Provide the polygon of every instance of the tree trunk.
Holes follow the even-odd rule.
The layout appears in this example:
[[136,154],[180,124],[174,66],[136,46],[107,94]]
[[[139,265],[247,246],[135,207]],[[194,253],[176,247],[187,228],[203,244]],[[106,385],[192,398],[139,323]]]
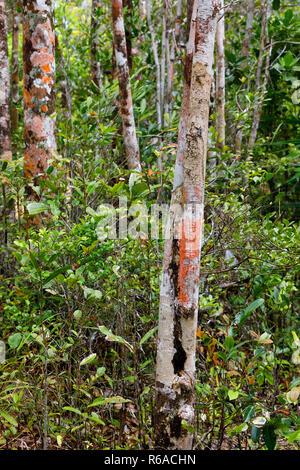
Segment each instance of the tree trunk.
[[241,53],[243,57],[248,58],[250,42],[251,40],[253,26],[254,12],[255,4],[255,0],[248,0],[246,27],[246,29],[244,39],[242,45],[242,49]]
[[100,35],[99,8],[101,7],[101,3],[96,0],[92,0],[91,21],[91,77],[94,84],[100,89],[102,84],[101,67],[99,59],[99,33]]
[[[175,170],[172,202],[176,201],[183,210],[180,224],[176,227],[179,240],[175,240],[176,234],[166,241],[161,286],[156,373],[156,413],[155,420],[156,448],[165,449],[191,449],[193,444],[194,408],[195,358],[198,307],[198,293],[201,239],[202,235],[204,191],[206,162],[210,93],[212,78],[212,64],[216,22],[219,6],[215,0],[195,1],[191,24],[185,71],[185,91],[190,90],[188,99],[183,99],[178,141],[178,152]],[[191,83],[189,88],[189,52],[193,57],[193,44],[195,48],[192,64]],[[171,202],[171,213],[174,206]]]
[[19,26],[21,21],[22,13],[21,15],[22,8],[20,0],[14,0],[13,4],[12,13],[13,16],[12,21],[13,26],[12,33],[12,55],[11,59],[12,69],[12,77],[11,100],[11,124],[12,130],[16,130],[18,126],[18,107],[17,107],[20,96],[19,95]]
[[178,0],[176,6],[176,13],[175,32],[175,36],[177,44],[180,44],[181,40],[182,21],[182,0]]
[[11,151],[10,122],[9,102],[10,98],[10,89],[9,66],[7,36],[7,23],[6,4],[6,0],[0,0],[0,158],[2,159],[11,160],[12,156]]
[[[249,50],[251,39],[253,27],[254,12],[255,6],[255,0],[249,0],[247,8],[247,15],[245,36],[243,41],[241,55],[246,59],[242,62],[242,66],[244,69],[247,65],[247,59],[249,54]],[[244,123],[242,121],[238,126],[237,132],[235,138],[235,151],[239,156],[242,148],[243,132],[243,127]],[[245,91],[245,87],[241,88],[240,96],[244,98]]]
[[129,70],[128,66],[125,33],[123,15],[123,9],[122,0],[112,0],[112,7],[113,29],[115,54],[120,93],[121,109],[124,145],[129,169],[141,170],[139,155],[139,150],[135,126],[131,91]]
[[[56,148],[55,127],[56,129],[55,106],[55,45],[54,22],[54,0],[43,1],[23,0],[23,87],[24,109],[24,140],[25,144],[24,163],[24,173],[26,178],[36,186],[41,178],[45,178],[49,159],[55,156]],[[38,199],[36,194],[29,186],[28,193],[32,199]]]
[[225,65],[224,44],[225,40],[224,17],[224,0],[221,0],[221,17],[217,23],[216,36],[216,111],[217,115],[216,120],[217,142],[217,146],[221,149],[223,149],[225,142]]
[[160,75],[160,67],[158,53],[158,45],[156,40],[152,22],[151,19],[151,0],[147,0],[146,6],[147,8],[147,17],[148,27],[150,32],[151,38],[151,45],[155,64],[156,74],[156,105],[157,121],[158,129],[160,130],[162,126],[161,117],[161,93],[160,88],[161,84]]
[[[253,116],[253,120],[249,140],[248,147],[248,151],[251,151],[254,146],[257,136],[262,107],[268,79],[270,58],[272,49],[269,43],[268,24],[270,4],[270,0],[265,0],[262,16],[261,25],[260,48],[258,60],[256,78],[255,87],[255,91],[258,95],[256,97],[254,107]],[[265,53],[265,48],[269,48],[266,56],[265,73],[263,81],[262,80],[262,74],[263,64]]]

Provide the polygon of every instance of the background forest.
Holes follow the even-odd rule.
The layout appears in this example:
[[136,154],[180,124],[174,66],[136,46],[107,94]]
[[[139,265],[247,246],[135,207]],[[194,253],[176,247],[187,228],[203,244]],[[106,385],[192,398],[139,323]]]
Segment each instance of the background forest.
[[[119,207],[119,197],[127,197],[128,204],[145,203],[149,209],[153,203],[170,204],[172,191],[184,77],[185,44],[188,38],[187,1],[124,0],[123,9],[134,116],[141,164],[136,174],[129,168],[124,145],[117,63],[114,55],[111,1],[104,0],[93,2],[56,0],[55,4],[56,120],[56,149],[39,184],[24,178],[23,79],[22,6],[18,1],[0,2],[2,7],[6,2],[8,54],[11,66],[11,139],[12,159],[3,158],[0,162],[1,193],[0,198],[0,332],[5,359],[0,362],[0,449],[153,449],[154,437],[156,339],[164,240],[144,237],[99,240],[96,227],[105,214],[97,209],[102,203]],[[299,405],[300,388],[299,279],[299,112],[300,94],[299,32],[300,6],[290,0],[226,1],[223,16],[225,27],[225,137],[221,140],[218,125],[218,83],[211,89],[203,238],[202,242],[196,360],[195,423],[192,429],[195,449],[299,449],[300,432]],[[249,29],[249,8],[254,5],[252,25]],[[215,51],[214,71],[218,61]]]

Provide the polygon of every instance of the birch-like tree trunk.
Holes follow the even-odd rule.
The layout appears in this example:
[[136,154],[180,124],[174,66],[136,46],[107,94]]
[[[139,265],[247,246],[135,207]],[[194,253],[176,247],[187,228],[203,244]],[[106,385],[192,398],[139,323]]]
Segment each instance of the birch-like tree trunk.
[[21,20],[22,16],[21,12],[22,8],[20,0],[14,0],[12,7],[12,51],[11,62],[12,76],[11,99],[11,129],[16,130],[18,126],[18,107],[17,107],[20,96],[19,95],[19,27]]
[[160,88],[161,84],[160,75],[160,66],[158,52],[158,46],[157,42],[155,38],[155,34],[153,26],[151,19],[151,0],[147,0],[146,5],[147,18],[148,26],[150,32],[151,38],[151,46],[153,54],[155,66],[156,76],[156,107],[157,119],[158,129],[160,130],[162,126],[161,115],[161,93]]
[[181,41],[182,20],[182,0],[178,0],[176,6],[176,11],[175,30],[175,36],[177,44],[179,44]]
[[[244,69],[247,65],[247,60],[249,53],[249,48],[250,46],[253,27],[253,23],[255,6],[255,0],[249,0],[247,4],[247,15],[245,36],[243,41],[241,55],[246,59],[242,62],[242,66]],[[245,123],[239,122],[237,132],[235,138],[235,151],[237,155],[240,155],[242,147],[242,143],[244,131],[243,127]],[[242,98],[245,93],[245,87],[242,87],[240,94]]]
[[225,39],[224,16],[224,0],[220,0],[221,10],[221,17],[217,23],[216,36],[216,109],[217,115],[216,120],[217,142],[217,146],[223,150],[225,143],[225,130],[226,126],[225,119],[225,62],[224,45]]
[[[183,101],[178,141],[178,152],[175,170],[172,203],[176,201],[183,211],[177,233],[179,238],[172,237],[166,241],[161,285],[156,376],[156,414],[155,419],[156,449],[191,449],[193,443],[194,407],[195,360],[198,307],[198,294],[201,242],[203,222],[203,213],[210,93],[212,78],[212,65],[217,16],[220,8],[219,3],[214,0],[195,0],[192,17],[187,54],[195,48],[192,64],[191,81],[189,88],[189,61],[187,56],[185,71],[185,88],[190,97]],[[171,204],[171,213],[175,206]]]
[[124,146],[127,158],[128,168],[140,170],[141,168],[139,154],[139,149],[136,132],[133,109],[129,70],[127,58],[127,51],[124,25],[122,0],[112,0],[112,11],[113,25],[114,45],[115,55],[120,93],[121,111],[123,132]]
[[[48,160],[54,157],[56,150],[56,140],[55,136],[56,122],[55,114],[56,110],[55,101],[55,45],[54,22],[54,0],[23,0],[23,88],[24,110],[24,140],[25,144],[24,161],[24,173],[28,180],[36,186],[40,178],[44,178],[48,167]],[[37,198],[37,194],[28,187],[28,193],[31,198]]]
[[254,12],[255,4],[255,0],[248,0],[247,3],[247,12],[246,29],[244,39],[242,45],[242,49],[241,53],[243,57],[248,58],[250,42],[251,40],[253,26]]
[[[269,43],[268,23],[270,8],[270,0],[265,0],[263,9],[261,25],[260,48],[257,67],[255,87],[255,91],[257,94],[254,106],[252,126],[251,128],[248,146],[248,151],[251,151],[256,141],[262,108],[268,80],[269,72],[270,59],[272,47]],[[264,58],[265,56],[265,62],[264,77],[262,81],[262,74]],[[267,54],[265,53],[267,48]]]
[[96,0],[92,0],[91,19],[91,77],[94,84],[100,89],[102,84],[101,66],[99,58],[99,41],[100,29],[99,14],[99,10],[101,6],[101,2]]
[[7,23],[6,0],[0,0],[0,158],[2,159],[11,160],[12,156],[11,151],[10,124],[10,113],[9,109],[10,91],[9,62],[8,56],[7,33]]

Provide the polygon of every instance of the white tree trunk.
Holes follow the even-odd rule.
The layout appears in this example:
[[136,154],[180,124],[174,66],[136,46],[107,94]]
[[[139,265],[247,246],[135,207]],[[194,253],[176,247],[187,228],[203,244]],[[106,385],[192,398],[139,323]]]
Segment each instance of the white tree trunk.
[[[193,433],[189,428],[194,426],[194,392],[196,336],[198,305],[198,292],[201,242],[203,221],[203,210],[210,93],[212,78],[212,64],[217,15],[219,10],[219,3],[213,0],[195,0],[192,17],[185,72],[185,85],[179,131],[177,156],[170,219],[176,211],[176,203],[183,212],[178,228],[181,239],[177,240],[175,236],[166,241],[161,286],[156,375],[156,413],[155,422],[156,448],[171,449],[191,449],[193,444]],[[191,84],[189,74],[189,52],[193,56],[194,46],[195,50],[192,65]]]
[[127,53],[125,33],[123,14],[123,7],[122,0],[112,0],[112,6],[113,28],[115,54],[120,93],[122,123],[124,144],[129,169],[141,170],[139,154],[139,149],[136,132],[133,109],[129,70],[127,57]]
[[219,148],[223,149],[225,142],[225,65],[224,44],[225,40],[224,17],[224,0],[221,0],[221,16],[217,24],[216,35],[216,109],[217,113],[216,122],[217,140],[217,144]]

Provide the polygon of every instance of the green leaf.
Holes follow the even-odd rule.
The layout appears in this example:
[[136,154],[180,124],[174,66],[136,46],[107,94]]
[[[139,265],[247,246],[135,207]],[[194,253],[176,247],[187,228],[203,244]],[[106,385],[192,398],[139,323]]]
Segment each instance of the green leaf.
[[297,440],[300,440],[300,429],[296,430],[296,431],[285,434],[286,439],[287,437],[288,443],[291,443]]
[[88,405],[88,408],[91,407],[104,405],[109,404],[114,404],[127,403],[132,401],[119,396],[114,396],[116,397],[103,398],[105,397],[100,397],[93,401],[92,404]]
[[6,411],[0,410],[0,416],[3,416],[1,417],[12,425],[16,427],[18,426],[18,422],[9,414]]
[[105,367],[101,367],[97,369],[96,373],[96,377],[100,377],[105,373],[106,369]]
[[80,363],[80,366],[85,365],[91,363],[96,359],[97,355],[96,353],[93,353],[83,359]]
[[290,9],[285,12],[284,24],[287,25],[290,23],[293,17],[293,11]]
[[262,305],[264,304],[264,299],[260,298],[258,299],[257,299],[248,306],[245,311],[245,314],[247,314],[251,313]]
[[273,0],[272,8],[275,10],[278,10],[280,7],[280,0]]
[[35,269],[39,272],[40,270],[40,268],[37,260],[35,255],[31,250],[29,254],[29,255],[32,263]]
[[252,426],[251,431],[251,438],[254,443],[258,443],[261,433],[261,428],[257,428],[256,426]]
[[255,414],[255,407],[253,405],[249,405],[244,411],[244,421],[247,422],[251,422],[251,421]]
[[251,313],[264,304],[264,299],[260,298],[261,299],[257,299],[253,302],[243,311],[239,314],[236,315],[235,319],[235,323],[240,326],[242,326],[242,325],[251,314]]
[[151,336],[153,336],[156,331],[157,331],[158,327],[157,326],[147,332],[140,341],[140,346],[146,342]]
[[104,334],[106,335],[106,337],[105,339],[109,341],[114,341],[123,344],[124,344],[133,354],[134,350],[131,344],[129,343],[123,338],[119,336],[115,335],[103,325],[104,326],[98,326],[99,330]]
[[16,333],[12,335],[8,338],[8,342],[9,346],[13,349],[16,349],[19,345],[21,341],[22,335],[20,333]]
[[98,290],[92,289],[85,286],[82,286],[82,287],[84,291],[84,297],[90,300],[91,299],[96,299],[100,300],[102,297],[102,292]]
[[63,406],[63,411],[70,411],[79,415],[81,415],[82,414],[80,410],[79,409],[68,406],[64,407]]
[[148,185],[145,183],[141,182],[141,183],[136,184],[131,188],[132,194],[132,195],[136,197],[147,194],[149,191]]
[[230,400],[235,400],[239,395],[239,391],[237,390],[228,390],[228,396]]
[[49,208],[46,204],[42,203],[34,202],[32,202],[27,205],[27,208],[29,215],[35,215],[46,211],[50,209]]
[[70,269],[71,267],[71,265],[69,265],[60,268],[56,270],[51,274],[44,280],[43,285],[44,288],[49,287],[47,286],[50,282],[50,281],[57,277],[60,274]]
[[234,346],[234,340],[232,336],[227,336],[225,339],[224,343],[227,350],[230,351]]
[[263,435],[266,446],[268,450],[274,450],[274,449],[276,445],[276,436],[274,430],[274,426],[271,424],[267,424],[263,429]]

